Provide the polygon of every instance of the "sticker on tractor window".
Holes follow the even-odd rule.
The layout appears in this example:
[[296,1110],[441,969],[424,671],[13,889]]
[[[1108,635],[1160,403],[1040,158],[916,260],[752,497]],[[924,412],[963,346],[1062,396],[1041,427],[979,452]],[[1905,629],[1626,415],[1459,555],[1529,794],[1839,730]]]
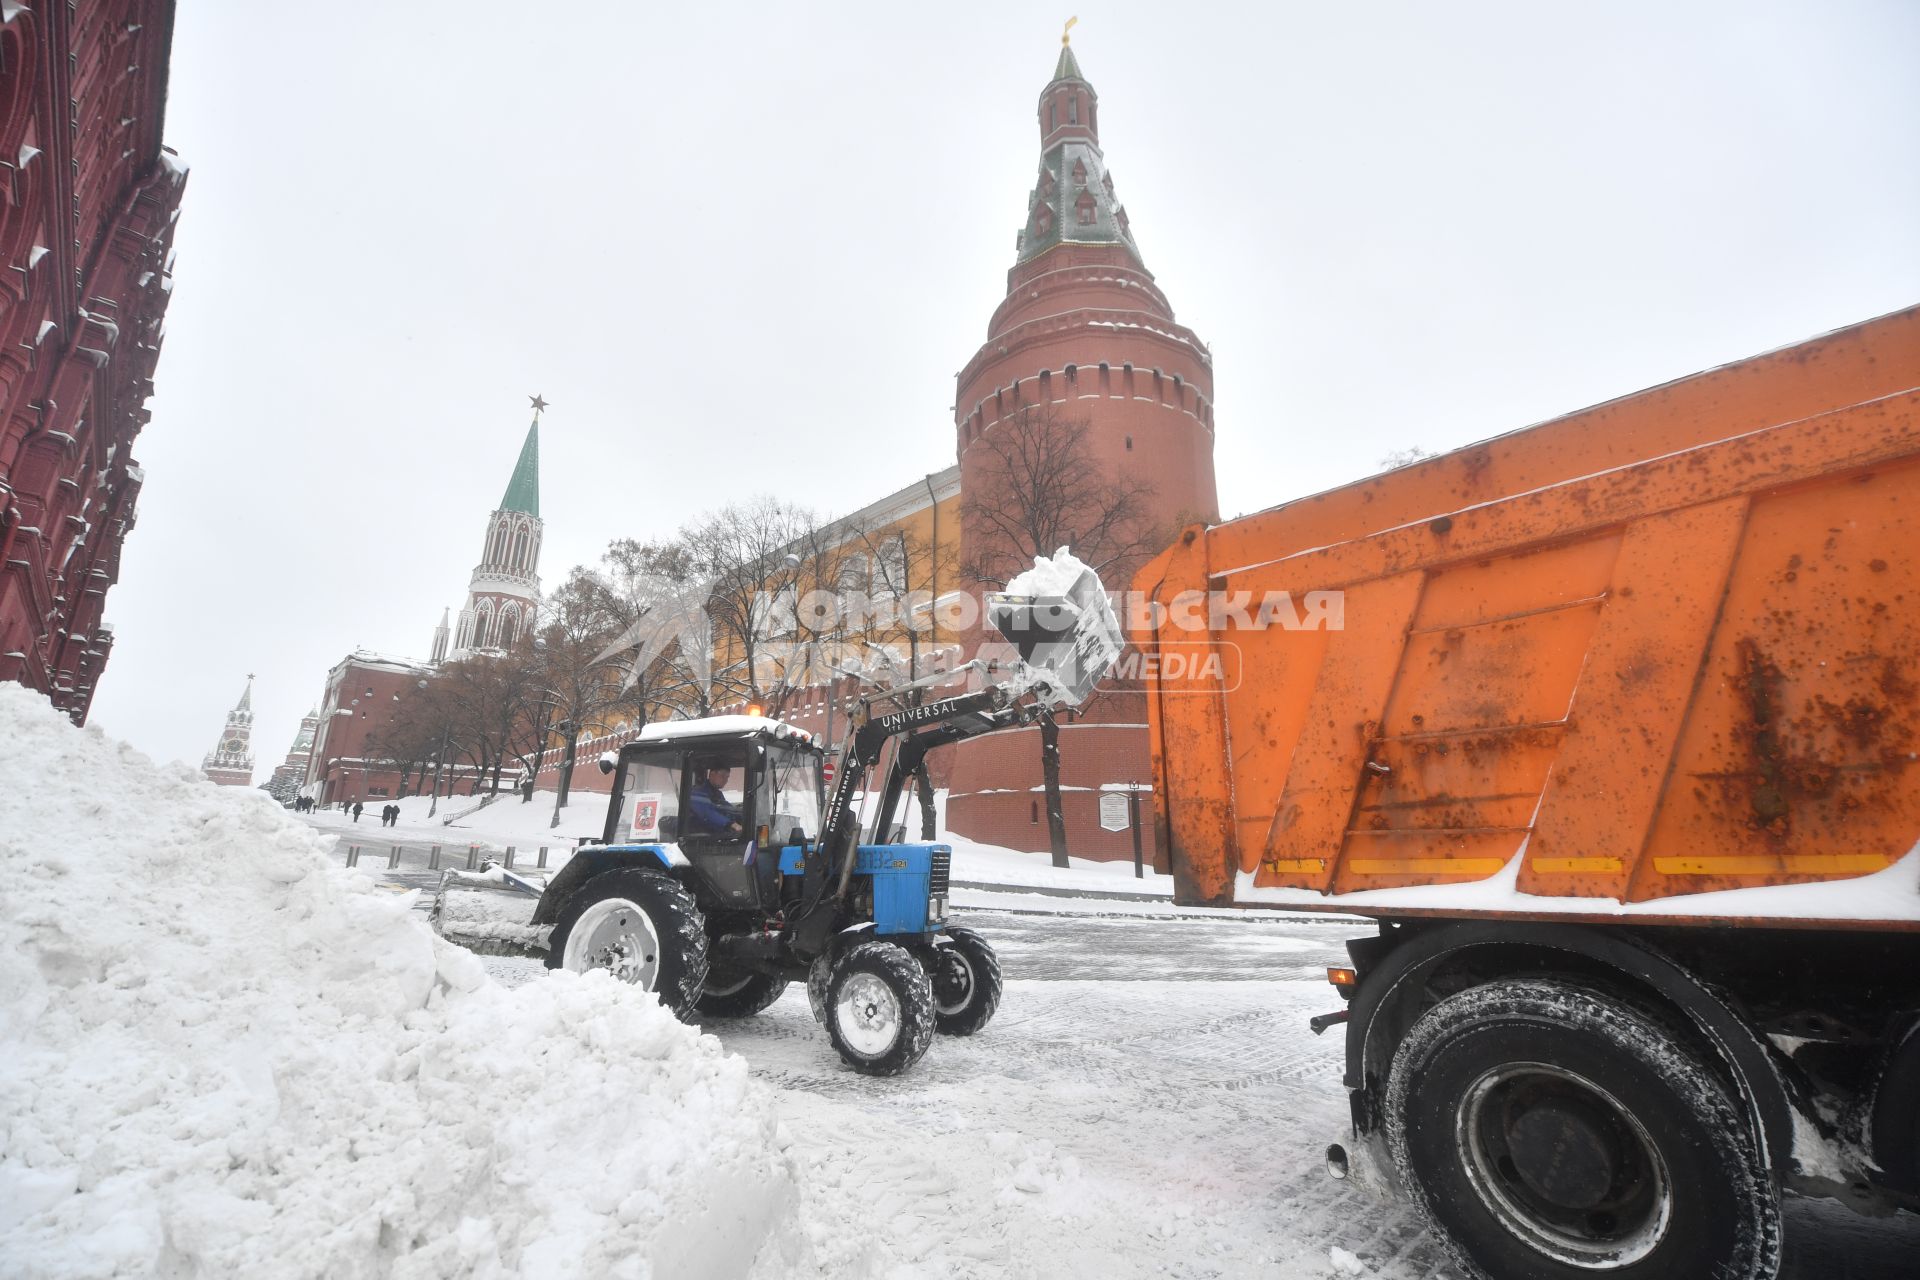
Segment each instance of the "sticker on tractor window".
[[659,793],[644,793],[634,796],[630,820],[630,838],[637,841],[658,840],[661,797]]

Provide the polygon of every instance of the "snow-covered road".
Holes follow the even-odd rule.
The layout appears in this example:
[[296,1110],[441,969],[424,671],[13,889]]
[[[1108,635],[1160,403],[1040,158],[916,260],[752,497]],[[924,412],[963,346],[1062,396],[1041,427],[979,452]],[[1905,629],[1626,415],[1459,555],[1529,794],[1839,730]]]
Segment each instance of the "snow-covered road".
[[[999,1016],[978,1038],[940,1040],[909,1076],[875,1081],[841,1067],[796,987],[761,1017],[708,1027],[762,1079],[778,1087],[784,1124],[805,1167],[802,1213],[817,1253],[845,1276],[1102,1277],[1374,1276],[1422,1280],[1447,1274],[1409,1214],[1325,1177],[1319,1153],[1347,1128],[1337,1032],[1314,1038],[1305,1019],[1339,1006],[1322,973],[1353,926],[1300,921],[1174,920],[970,912],[966,921],[992,940],[1010,976]],[[1791,1212],[1789,1276],[1842,1280],[1911,1280],[1920,1250],[1920,1221],[1861,1221],[1846,1211],[1800,1204]],[[507,983],[539,974],[535,962],[493,959],[487,965]],[[763,1277],[787,1275],[778,1259],[766,1260]]]

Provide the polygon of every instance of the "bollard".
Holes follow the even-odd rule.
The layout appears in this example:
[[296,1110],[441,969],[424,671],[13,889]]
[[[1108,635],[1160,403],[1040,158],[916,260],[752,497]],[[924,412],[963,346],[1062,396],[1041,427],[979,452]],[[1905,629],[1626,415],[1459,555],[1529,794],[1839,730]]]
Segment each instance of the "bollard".
[[548,864],[548,857],[549,851],[548,846],[544,845],[539,847],[537,869],[545,869]]
[[391,846],[388,865],[388,869],[396,869],[400,866],[401,852],[401,846],[396,844]]
[[428,868],[431,871],[439,869],[442,850],[442,845],[435,844],[431,847]]
[[467,870],[473,870],[477,869],[478,865],[480,846],[476,844],[469,846],[466,867]]
[[356,845],[348,845],[348,851],[346,865],[349,869],[357,866],[361,850],[360,846]]
[[516,851],[514,846],[507,846],[504,855],[504,867],[507,871],[513,869]]

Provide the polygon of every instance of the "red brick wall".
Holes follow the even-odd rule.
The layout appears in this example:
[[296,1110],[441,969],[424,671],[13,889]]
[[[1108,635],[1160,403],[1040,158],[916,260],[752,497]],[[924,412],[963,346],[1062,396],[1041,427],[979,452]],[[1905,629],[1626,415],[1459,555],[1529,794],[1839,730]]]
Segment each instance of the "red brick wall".
[[35,4],[0,24],[0,676],[40,690],[77,721],[84,721],[113,640],[102,619],[106,592],[118,577],[120,543],[132,525],[141,478],[130,445],[145,423],[168,294],[171,238],[186,175],[160,153],[173,6],[161,0],[93,0],[85,5]]
[[[403,699],[419,695],[418,682],[426,676],[422,670],[398,670],[348,660],[332,671],[321,705],[321,717],[309,761],[306,781],[316,799],[327,805],[341,800],[398,798],[404,786],[409,794],[424,793],[433,778],[430,765],[424,785],[416,772],[404,777],[396,766],[385,761],[379,742],[380,732],[391,725]],[[458,794],[468,794],[475,780],[472,770],[455,768],[443,772],[443,785],[452,780]]]

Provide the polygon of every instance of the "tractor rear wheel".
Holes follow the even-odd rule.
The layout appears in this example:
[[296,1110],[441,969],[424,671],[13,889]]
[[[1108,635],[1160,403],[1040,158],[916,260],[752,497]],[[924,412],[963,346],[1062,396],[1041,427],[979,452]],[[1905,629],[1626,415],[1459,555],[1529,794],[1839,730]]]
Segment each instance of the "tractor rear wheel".
[[940,1034],[962,1036],[980,1031],[994,1017],[1002,992],[1001,974],[993,948],[976,932],[962,927],[950,927],[936,938],[927,966],[935,998],[936,1029]]
[[866,941],[849,948],[834,965],[826,995],[826,1027],[836,1051],[855,1071],[872,1076],[893,1076],[908,1070],[923,1056],[933,1039],[935,1014],[933,990],[926,972],[912,954],[892,942]]
[[585,883],[561,906],[550,941],[547,967],[578,972],[599,969],[656,994],[676,1018],[689,1019],[706,976],[708,967],[707,937],[700,912],[691,894],[677,881],[653,871],[629,868],[601,873]]

